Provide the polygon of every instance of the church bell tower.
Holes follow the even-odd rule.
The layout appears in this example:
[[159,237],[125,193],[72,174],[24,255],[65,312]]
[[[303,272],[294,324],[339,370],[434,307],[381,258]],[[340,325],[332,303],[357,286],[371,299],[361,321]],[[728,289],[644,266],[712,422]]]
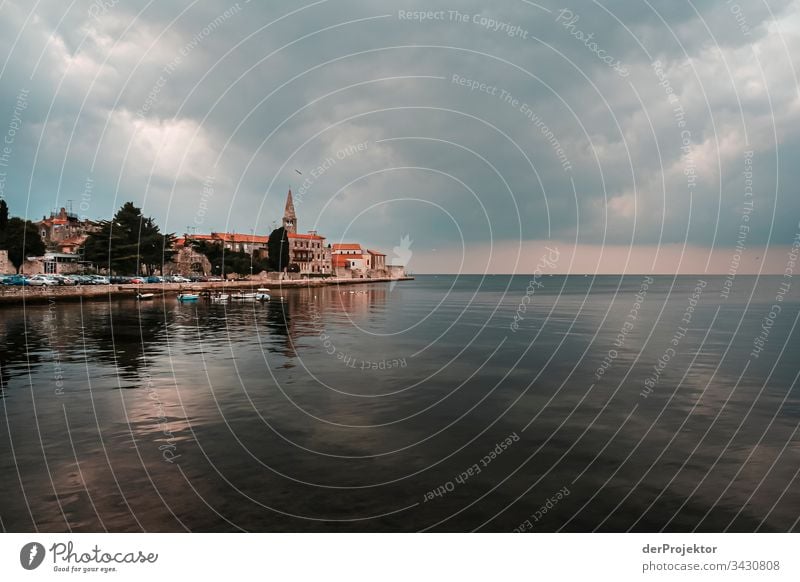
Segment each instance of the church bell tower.
[[282,221],[284,229],[289,233],[296,234],[297,232],[297,220],[295,212],[291,190],[289,190],[286,202],[284,216]]

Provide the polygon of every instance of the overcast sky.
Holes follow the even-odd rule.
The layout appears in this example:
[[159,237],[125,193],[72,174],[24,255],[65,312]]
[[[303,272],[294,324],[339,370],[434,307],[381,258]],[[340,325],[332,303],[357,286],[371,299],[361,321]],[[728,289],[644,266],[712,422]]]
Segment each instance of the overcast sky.
[[281,218],[287,189],[292,188],[301,231],[317,229],[331,241],[362,242],[406,263],[415,272],[533,272],[547,245],[561,252],[556,272],[726,272],[734,261],[739,272],[782,272],[800,220],[800,103],[798,88],[800,16],[797,2],[701,0],[530,2],[322,0],[316,2],[258,1],[0,1],[0,146],[0,190],[14,214],[36,219],[70,202],[74,212],[92,218],[105,218],[130,199],[171,233],[233,231],[267,234]]

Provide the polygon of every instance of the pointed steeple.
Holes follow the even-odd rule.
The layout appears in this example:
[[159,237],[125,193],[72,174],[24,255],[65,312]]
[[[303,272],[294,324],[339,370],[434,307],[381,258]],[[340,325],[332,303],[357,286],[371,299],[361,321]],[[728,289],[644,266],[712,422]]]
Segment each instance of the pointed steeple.
[[283,220],[283,227],[290,233],[297,233],[297,221],[291,190],[289,190],[286,202]]

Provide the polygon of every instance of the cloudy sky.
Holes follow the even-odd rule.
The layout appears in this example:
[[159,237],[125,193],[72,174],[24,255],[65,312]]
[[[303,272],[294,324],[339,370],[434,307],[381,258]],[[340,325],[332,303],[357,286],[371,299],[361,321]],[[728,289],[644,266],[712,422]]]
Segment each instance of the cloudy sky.
[[317,229],[332,241],[358,241],[392,255],[406,234],[412,243],[397,253],[414,272],[532,272],[548,246],[560,250],[557,272],[728,272],[784,272],[788,251],[800,228],[800,105],[797,56],[800,52],[800,13],[797,1],[655,0],[454,2],[366,0],[272,1],[29,0],[0,2],[0,146],[0,191],[14,214],[36,219],[64,205],[89,218],[104,218],[130,199],[171,233],[229,231],[267,233],[280,221],[287,190],[292,187],[301,230]]

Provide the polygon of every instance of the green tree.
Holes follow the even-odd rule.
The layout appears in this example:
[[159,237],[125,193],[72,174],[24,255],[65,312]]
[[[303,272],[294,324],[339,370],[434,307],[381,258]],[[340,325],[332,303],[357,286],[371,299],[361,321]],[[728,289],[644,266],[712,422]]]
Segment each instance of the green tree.
[[89,235],[83,246],[84,259],[95,263],[99,267],[118,274],[138,274],[144,269],[144,274],[152,274],[157,270],[163,271],[164,264],[170,261],[175,252],[173,248],[175,238],[173,234],[162,234],[152,218],[143,216],[140,209],[131,202],[127,202],[121,207],[110,221],[101,221],[98,231]]
[[9,219],[9,212],[7,204],[4,200],[0,199],[0,236],[1,238],[7,227]]
[[16,217],[9,219],[2,235],[2,248],[8,251],[8,256],[10,261],[14,266],[18,274],[27,256],[42,256],[45,252],[45,246],[35,225],[29,221]]
[[290,259],[288,234],[285,228],[281,227],[276,229],[270,234],[267,247],[270,266],[275,271],[282,271],[288,268]]
[[164,264],[171,261],[176,251],[174,249],[175,237],[172,233],[162,235],[158,227],[151,217],[141,220],[141,226],[138,239],[139,245],[138,250],[142,262],[145,266],[148,274],[153,274],[156,269],[163,271]]

